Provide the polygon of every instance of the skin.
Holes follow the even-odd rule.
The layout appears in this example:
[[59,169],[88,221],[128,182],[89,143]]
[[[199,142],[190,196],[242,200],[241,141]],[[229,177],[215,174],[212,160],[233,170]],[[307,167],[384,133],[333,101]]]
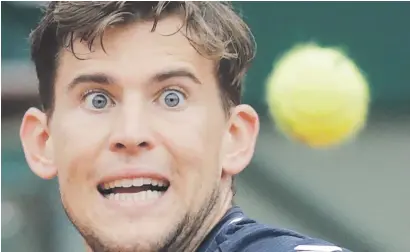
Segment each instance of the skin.
[[[230,207],[233,195],[230,188],[233,176],[241,172],[249,163],[253,155],[259,128],[258,115],[249,105],[234,106],[228,115],[224,112],[215,70],[215,62],[200,55],[180,32],[168,37],[160,34],[172,34],[182,23],[179,17],[171,16],[159,21],[156,32],[150,32],[153,22],[140,22],[107,30],[103,41],[106,54],[97,43],[91,54],[86,45],[76,42],[74,47],[77,54],[87,60],[79,60],[69,51],[61,50],[55,83],[55,108],[51,118],[39,110],[31,107],[26,113],[21,124],[20,136],[27,161],[33,172],[43,179],[58,177],[62,202],[69,218],[83,236],[89,251],[159,251],[166,248],[170,251],[193,251]],[[98,184],[118,175],[132,177],[153,174],[161,175],[171,184],[165,195],[151,203],[119,204],[104,198],[96,189]],[[165,97],[170,94],[179,98],[179,104],[173,107],[167,105]],[[104,98],[108,105],[100,109],[93,106],[96,96]]]

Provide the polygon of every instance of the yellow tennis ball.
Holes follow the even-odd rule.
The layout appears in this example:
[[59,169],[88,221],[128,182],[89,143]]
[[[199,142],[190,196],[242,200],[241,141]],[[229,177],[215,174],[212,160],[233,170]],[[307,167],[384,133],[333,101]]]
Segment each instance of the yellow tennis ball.
[[354,62],[350,59],[340,50],[336,48],[325,48],[310,43],[297,46],[288,51],[275,65],[267,81],[267,100],[270,112],[279,129],[288,136],[312,147],[325,147],[341,143],[353,136],[364,127],[367,119],[370,98],[368,85],[366,79]]

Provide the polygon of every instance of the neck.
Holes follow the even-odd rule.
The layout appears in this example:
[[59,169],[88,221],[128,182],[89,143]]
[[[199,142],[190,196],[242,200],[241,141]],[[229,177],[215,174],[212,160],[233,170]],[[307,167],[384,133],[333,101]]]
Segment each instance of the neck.
[[87,242],[84,241],[85,245],[85,252],[93,252],[93,251],[89,246],[87,243]]
[[196,251],[202,243],[206,237],[219,222],[230,208],[232,207],[232,202],[233,194],[229,187],[229,192],[223,194],[219,201],[215,206],[212,212],[204,222],[201,229],[198,231],[196,236],[190,241],[189,245],[185,251]]

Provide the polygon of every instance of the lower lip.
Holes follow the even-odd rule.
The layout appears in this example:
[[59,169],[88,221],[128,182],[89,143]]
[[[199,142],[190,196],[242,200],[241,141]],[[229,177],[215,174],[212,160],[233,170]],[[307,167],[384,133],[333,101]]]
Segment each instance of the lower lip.
[[110,208],[115,209],[115,211],[125,211],[131,214],[141,213],[139,212],[144,211],[152,211],[156,208],[161,209],[161,205],[166,202],[170,193],[171,187],[168,187],[167,191],[166,191],[159,196],[160,197],[141,199],[135,199],[129,198],[125,199],[121,199],[121,194],[119,199],[113,198],[109,198],[100,194],[102,201],[103,199],[103,204],[107,205]]

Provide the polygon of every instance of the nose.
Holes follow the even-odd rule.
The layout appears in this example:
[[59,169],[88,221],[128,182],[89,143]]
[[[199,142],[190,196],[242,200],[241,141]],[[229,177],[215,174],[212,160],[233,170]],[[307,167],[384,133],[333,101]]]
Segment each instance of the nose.
[[135,111],[124,112],[118,117],[110,139],[110,151],[117,153],[122,153],[130,155],[134,155],[138,153],[151,150],[155,147],[153,136],[149,124],[149,118],[138,112],[134,110]]

